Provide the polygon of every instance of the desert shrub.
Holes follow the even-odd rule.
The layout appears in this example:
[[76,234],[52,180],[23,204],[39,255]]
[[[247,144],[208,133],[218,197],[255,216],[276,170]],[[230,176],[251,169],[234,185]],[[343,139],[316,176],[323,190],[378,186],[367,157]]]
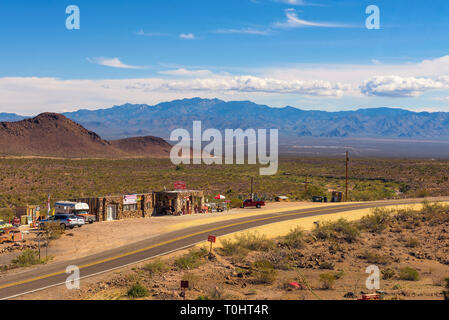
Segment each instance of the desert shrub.
[[285,245],[290,248],[298,249],[303,247],[304,245],[304,232],[302,228],[299,227],[295,227],[297,228],[291,230],[288,234],[281,239],[281,243]]
[[240,208],[243,204],[243,200],[237,198],[233,198],[232,200],[231,198],[230,207],[233,208]]
[[204,258],[206,257],[208,253],[207,249],[203,248],[199,248],[201,249],[195,249],[191,250],[186,254],[176,259],[174,263],[177,268],[181,269],[194,269],[205,263],[206,259]]
[[409,222],[416,226],[420,224],[422,218],[420,216],[417,211],[415,211],[411,209],[399,209],[393,217],[393,219],[399,222]]
[[418,281],[420,278],[420,276],[417,270],[413,268],[409,267],[404,267],[406,268],[401,269],[399,275],[399,279],[401,280],[414,281]]
[[247,233],[235,236],[235,241],[227,240],[221,240],[222,246],[221,251],[226,255],[232,255],[239,251],[243,249],[254,251],[267,251],[275,246],[275,242],[266,238],[264,235],[260,235],[256,232],[252,233]]
[[260,235],[256,232],[252,233],[246,233],[236,237],[237,241],[241,247],[243,247],[249,250],[256,251],[266,251],[269,249],[273,248],[275,244],[274,241],[267,239],[265,235]]
[[387,268],[381,271],[382,275],[382,279],[385,280],[389,280],[394,278],[396,274],[396,271],[394,269],[390,268]]
[[412,238],[408,239],[406,243],[406,247],[413,248],[414,248],[418,246],[419,246],[419,240],[415,238]]
[[8,221],[14,217],[14,211],[12,209],[8,208],[1,208],[0,211],[0,220],[7,222]]
[[335,222],[325,222],[315,226],[313,231],[313,235],[318,239],[325,240],[343,240],[349,243],[356,241],[360,233],[358,229],[356,224],[348,221],[348,220],[342,218]]
[[327,290],[332,289],[336,279],[335,275],[332,273],[323,273],[325,274],[320,274],[320,277],[319,277],[322,287],[322,289]]
[[148,263],[144,265],[144,269],[150,273],[150,275],[152,275],[168,271],[170,267],[169,266],[167,263],[158,259],[158,260]]
[[128,297],[133,298],[140,298],[147,297],[149,294],[149,290],[145,287],[140,284],[141,283],[136,283],[128,290],[127,295]]
[[359,222],[360,228],[367,231],[375,233],[380,233],[386,229],[390,220],[390,213],[392,212],[387,209],[383,208],[375,208],[372,213],[368,215],[361,218]]
[[45,263],[45,260],[39,258],[38,252],[33,250],[28,249],[24,251],[14,259],[12,261],[13,266],[18,267],[26,267],[39,264]]
[[187,272],[183,274],[182,279],[184,281],[188,281],[189,285],[189,290],[196,289],[198,289],[200,280],[201,279],[200,276],[197,275],[193,273]]
[[276,278],[277,273],[272,264],[267,260],[261,260],[253,263],[252,263],[250,271],[251,274],[254,278],[254,282],[260,284],[269,284],[273,283]]
[[60,238],[65,232],[65,228],[62,228],[58,222],[48,222],[44,224],[42,229],[43,231],[48,233],[48,236],[50,240],[56,240]]
[[443,280],[446,282],[445,287],[447,290],[445,290],[442,292],[444,299],[445,300],[449,300],[449,277],[448,277]]
[[230,295],[226,293],[226,291],[222,288],[215,285],[213,285],[208,288],[206,296],[203,296],[203,300],[225,300],[229,298],[231,296]]
[[385,265],[389,263],[390,263],[390,257],[385,255],[382,255],[370,250],[366,250],[358,256],[360,258],[367,261],[368,262],[374,264],[378,264]]
[[429,191],[427,189],[423,188],[416,190],[415,195],[418,198],[424,198],[429,196]]
[[423,201],[423,207],[421,211],[424,220],[431,222],[432,224],[449,222],[449,207],[440,203],[431,203],[427,201]]
[[319,267],[319,269],[323,269],[332,270],[334,269],[334,265],[333,263],[324,261],[325,262],[320,262]]

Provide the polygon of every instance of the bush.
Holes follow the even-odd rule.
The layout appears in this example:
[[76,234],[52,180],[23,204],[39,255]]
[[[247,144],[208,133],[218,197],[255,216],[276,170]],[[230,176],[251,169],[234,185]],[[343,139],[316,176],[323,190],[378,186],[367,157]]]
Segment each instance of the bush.
[[223,255],[237,257],[235,256],[246,257],[249,251],[267,251],[275,246],[275,242],[266,238],[266,236],[257,234],[259,233],[253,233],[247,233],[235,236],[235,241],[227,240],[221,240],[222,247],[220,250]]
[[321,262],[319,265],[319,269],[323,269],[332,270],[334,269],[334,264],[330,262]]
[[232,208],[238,208],[242,207],[243,203],[243,200],[235,198],[233,199],[231,199],[230,206]]
[[203,248],[196,250],[194,249],[190,251],[190,252],[175,260],[174,264],[177,267],[184,270],[187,269],[193,269],[198,267],[204,263],[206,262],[205,257],[207,256],[208,252],[205,248]]
[[18,267],[26,267],[39,264],[45,263],[45,260],[39,258],[38,252],[33,250],[28,249],[23,252],[18,256],[14,259],[12,261],[13,266]]
[[332,289],[336,279],[335,275],[332,273],[323,273],[325,274],[320,274],[320,276],[319,278],[323,289],[326,290]]
[[407,240],[406,247],[413,248],[417,247],[418,245],[419,247],[419,240],[415,238],[411,238]]
[[291,230],[290,233],[285,236],[280,242],[290,248],[298,249],[304,247],[304,232],[302,228],[298,227],[296,228]]
[[270,284],[274,282],[276,278],[277,273],[273,266],[269,261],[265,260],[260,260],[262,261],[257,261],[252,264],[251,267],[251,273],[254,277],[254,282],[260,284]]
[[138,283],[135,283],[128,291],[127,293],[128,297],[133,298],[140,298],[147,297],[149,294],[149,290],[143,286]]
[[318,239],[325,240],[343,240],[349,243],[356,241],[360,233],[358,229],[356,224],[348,221],[348,220],[342,218],[335,222],[325,222],[315,226],[315,228],[313,231],[314,236]]
[[446,289],[448,289],[448,290],[446,290],[445,289],[442,293],[444,297],[444,300],[449,300],[449,283],[449,277],[448,277],[444,279],[446,283],[445,286]]
[[390,257],[388,256],[379,254],[375,252],[369,250],[365,250],[362,254],[359,255],[359,258],[363,259],[370,263],[374,264],[378,264],[385,265],[389,263],[390,263]]
[[409,267],[404,267],[406,268],[401,269],[399,274],[399,278],[400,280],[413,281],[418,281],[420,278],[420,276],[417,270],[413,268]]
[[199,282],[201,278],[197,275],[193,273],[184,273],[182,279],[184,281],[188,281],[189,285],[189,290],[196,289],[198,289],[199,285]]
[[376,233],[380,233],[385,230],[390,220],[390,213],[392,212],[384,208],[375,208],[372,214],[362,217],[359,222],[361,229],[371,232]]
[[50,240],[56,240],[60,238],[65,232],[65,228],[62,228],[60,224],[56,222],[48,222],[44,224],[42,229],[44,232],[48,232],[48,236]]
[[164,262],[158,259],[156,261],[148,263],[145,266],[144,264],[144,269],[150,273],[150,275],[153,275],[159,273],[165,272],[169,270],[169,266]]
[[0,220],[7,222],[14,217],[14,211],[12,209],[8,208],[4,208],[0,209]]
[[394,278],[396,274],[396,271],[394,269],[390,268],[387,268],[381,271],[382,275],[382,279],[385,280],[389,280]]

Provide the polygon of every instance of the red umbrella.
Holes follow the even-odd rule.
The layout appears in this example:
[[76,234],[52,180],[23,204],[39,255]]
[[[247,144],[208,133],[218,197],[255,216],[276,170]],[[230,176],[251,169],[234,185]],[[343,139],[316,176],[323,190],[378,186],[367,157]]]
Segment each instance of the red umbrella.
[[218,194],[220,195],[215,196],[214,199],[220,199],[218,200],[225,199],[227,198],[225,196]]

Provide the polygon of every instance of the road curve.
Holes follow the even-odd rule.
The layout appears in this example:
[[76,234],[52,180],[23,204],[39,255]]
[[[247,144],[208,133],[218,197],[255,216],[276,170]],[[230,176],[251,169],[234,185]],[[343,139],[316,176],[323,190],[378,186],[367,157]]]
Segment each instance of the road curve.
[[[206,240],[208,235],[212,234],[218,237],[235,232],[268,224],[301,218],[331,214],[359,209],[420,203],[423,199],[413,199],[409,200],[394,200],[347,204],[295,210],[279,213],[272,213],[240,218],[197,226],[171,232],[121,247],[70,261],[54,263],[36,269],[9,275],[0,278],[0,299],[11,299],[25,294],[42,290],[59,285],[64,284],[68,276],[66,272],[67,266],[78,266],[80,270],[80,278],[86,278],[133,264],[162,255],[189,247]],[[438,198],[431,201],[448,201],[448,198]]]

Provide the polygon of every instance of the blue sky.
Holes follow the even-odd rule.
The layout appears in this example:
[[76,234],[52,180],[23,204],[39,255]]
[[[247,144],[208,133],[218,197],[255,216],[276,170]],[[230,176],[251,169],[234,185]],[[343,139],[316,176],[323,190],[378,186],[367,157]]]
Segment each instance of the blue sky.
[[[96,109],[126,102],[150,104],[185,97],[216,97],[228,100],[250,100],[278,107],[289,105],[303,109],[344,110],[368,107],[401,107],[413,110],[449,111],[449,2],[444,0],[422,1],[391,0],[387,1],[268,0],[116,1],[48,1],[0,0],[0,112],[34,114],[45,111],[59,112],[81,108]],[[365,26],[367,5],[377,5],[380,10],[380,30],[368,30]],[[80,8],[80,30],[66,30],[66,8],[71,4]]]

